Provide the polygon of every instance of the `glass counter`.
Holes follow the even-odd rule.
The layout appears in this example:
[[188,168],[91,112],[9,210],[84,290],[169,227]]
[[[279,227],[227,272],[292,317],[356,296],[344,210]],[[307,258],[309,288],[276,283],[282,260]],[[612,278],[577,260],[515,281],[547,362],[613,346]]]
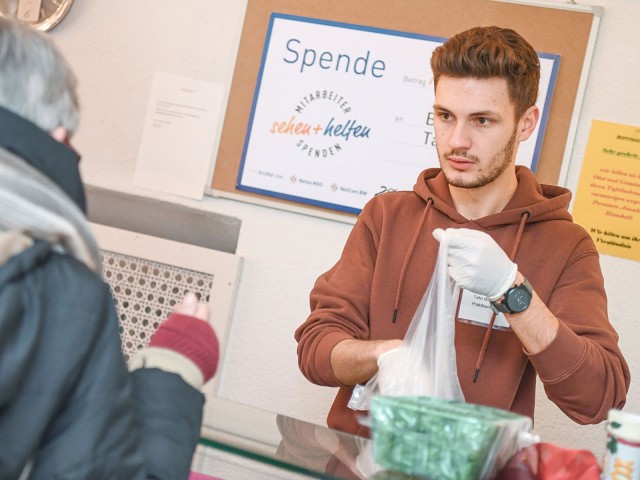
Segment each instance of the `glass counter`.
[[304,421],[219,398],[209,398],[207,402],[200,441],[193,465],[194,472],[225,480],[281,478],[291,479],[310,478],[333,479],[366,479],[385,480],[418,478],[394,472],[383,471],[372,461],[371,442],[367,439],[350,435]]

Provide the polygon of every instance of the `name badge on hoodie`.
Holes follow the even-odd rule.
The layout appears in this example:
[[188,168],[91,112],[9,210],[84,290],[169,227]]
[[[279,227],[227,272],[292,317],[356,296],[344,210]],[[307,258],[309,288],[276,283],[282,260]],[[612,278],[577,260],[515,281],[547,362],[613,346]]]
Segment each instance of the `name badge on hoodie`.
[[[458,301],[456,316],[457,321],[473,324],[487,328],[494,312],[490,309],[490,302],[486,296],[479,295],[467,290],[461,289]],[[494,322],[493,329],[502,330],[509,330],[510,326],[504,315],[500,313],[498,313]]]

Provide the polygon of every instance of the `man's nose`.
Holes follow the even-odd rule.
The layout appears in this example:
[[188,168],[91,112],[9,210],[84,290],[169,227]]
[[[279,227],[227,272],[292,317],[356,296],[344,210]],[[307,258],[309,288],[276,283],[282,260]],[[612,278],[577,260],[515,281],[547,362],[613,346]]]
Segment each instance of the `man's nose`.
[[471,138],[468,125],[462,122],[457,122],[451,132],[449,139],[449,145],[451,149],[456,150],[469,149],[471,146]]

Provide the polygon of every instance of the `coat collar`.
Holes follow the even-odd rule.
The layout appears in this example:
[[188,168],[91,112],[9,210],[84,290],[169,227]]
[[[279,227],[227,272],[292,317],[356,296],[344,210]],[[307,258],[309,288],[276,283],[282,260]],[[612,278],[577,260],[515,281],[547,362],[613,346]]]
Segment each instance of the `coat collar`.
[[24,118],[0,106],[0,147],[4,148],[18,156],[45,175],[60,187],[78,206],[86,214],[86,203],[85,196],[76,156],[68,147],[57,141],[46,132]]

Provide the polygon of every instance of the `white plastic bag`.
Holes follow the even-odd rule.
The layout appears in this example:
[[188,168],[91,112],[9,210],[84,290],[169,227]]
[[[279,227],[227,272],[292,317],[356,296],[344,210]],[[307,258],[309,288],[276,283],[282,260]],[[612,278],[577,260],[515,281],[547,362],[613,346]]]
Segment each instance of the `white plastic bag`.
[[448,275],[446,259],[447,247],[446,236],[440,243],[436,266],[430,283],[416,311],[400,348],[392,350],[380,356],[378,363],[379,371],[363,386],[357,385],[349,402],[349,407],[355,410],[367,410],[370,398],[374,395],[407,396],[426,396],[456,400],[464,400],[457,374],[454,340],[455,322],[454,295],[456,291],[455,283]]

